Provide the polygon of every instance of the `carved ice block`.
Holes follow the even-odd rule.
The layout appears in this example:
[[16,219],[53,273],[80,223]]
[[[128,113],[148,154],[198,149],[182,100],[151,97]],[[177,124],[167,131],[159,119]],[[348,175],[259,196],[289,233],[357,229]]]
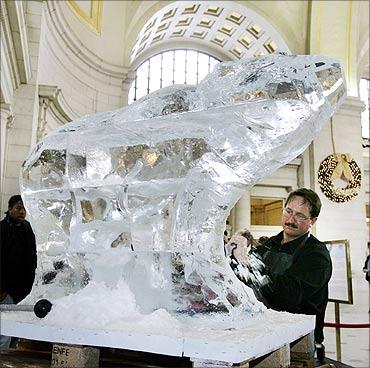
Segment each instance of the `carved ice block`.
[[[47,318],[51,318],[64,306],[70,306],[66,315],[77,318],[81,304],[87,311],[98,303],[105,319],[105,326],[125,314],[125,310],[147,314],[163,309],[173,316],[180,314],[202,314],[230,312],[250,316],[265,310],[248,287],[238,281],[228,265],[223,248],[223,234],[228,213],[245,191],[257,182],[303,152],[344,99],[346,88],[341,67],[337,61],[321,56],[276,55],[222,63],[197,86],[172,86],[157,91],[122,109],[81,118],[58,129],[39,143],[23,165],[22,193],[38,243],[38,265],[36,281],[29,299],[49,298],[55,306]],[[88,295],[95,295],[94,302],[87,304]],[[81,302],[72,308],[72,300]]]

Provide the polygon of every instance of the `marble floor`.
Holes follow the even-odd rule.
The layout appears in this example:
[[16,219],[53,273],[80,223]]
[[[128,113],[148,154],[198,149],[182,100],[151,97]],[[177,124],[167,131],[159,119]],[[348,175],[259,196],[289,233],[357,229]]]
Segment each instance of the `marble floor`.
[[[370,368],[370,341],[369,328],[341,328],[341,357],[340,361],[353,367],[360,368]],[[364,302],[351,305],[347,304],[340,304],[340,323],[366,324],[370,323],[369,303]],[[324,344],[326,348],[326,356],[334,360],[338,360],[336,353],[336,333],[334,328],[325,327],[324,331],[325,339]],[[335,312],[334,303],[329,302],[327,309],[325,321],[328,322],[335,322]],[[362,295],[356,294],[357,298],[360,297],[363,301],[369,298],[369,290],[362,290]]]

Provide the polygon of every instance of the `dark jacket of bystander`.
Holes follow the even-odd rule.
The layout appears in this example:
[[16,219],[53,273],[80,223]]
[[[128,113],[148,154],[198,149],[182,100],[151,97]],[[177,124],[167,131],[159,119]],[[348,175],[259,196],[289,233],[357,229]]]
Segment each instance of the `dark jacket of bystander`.
[[11,296],[16,304],[27,296],[30,292],[34,281],[37,262],[36,253],[36,246],[35,237],[29,222],[25,220],[20,222],[14,222],[8,214],[1,222],[1,273],[0,277],[1,287],[1,293],[5,292]]

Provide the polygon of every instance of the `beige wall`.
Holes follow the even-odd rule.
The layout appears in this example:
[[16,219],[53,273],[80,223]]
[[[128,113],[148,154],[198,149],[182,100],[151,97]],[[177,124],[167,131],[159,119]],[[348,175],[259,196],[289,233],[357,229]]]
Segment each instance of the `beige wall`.
[[[323,204],[322,212],[316,226],[317,230],[317,235],[323,240],[329,240],[346,239],[350,240],[351,257],[354,279],[363,279],[362,269],[367,249],[366,245],[369,240],[369,234],[367,230],[365,211],[366,195],[366,180],[362,179],[362,187],[359,195],[348,202],[340,203],[333,202],[323,195],[317,183],[317,169],[315,175],[316,189],[320,196]],[[333,134],[335,145],[335,149],[337,153],[350,153],[364,174],[365,170],[360,137],[361,137],[360,114],[363,108],[363,104],[356,98],[348,98],[346,102],[335,116],[333,120]],[[318,168],[321,161],[325,159],[328,155],[333,154],[331,129],[329,123],[322,131],[319,136],[315,141],[314,147],[315,155],[315,168]],[[354,285],[361,285],[364,283],[354,281]]]

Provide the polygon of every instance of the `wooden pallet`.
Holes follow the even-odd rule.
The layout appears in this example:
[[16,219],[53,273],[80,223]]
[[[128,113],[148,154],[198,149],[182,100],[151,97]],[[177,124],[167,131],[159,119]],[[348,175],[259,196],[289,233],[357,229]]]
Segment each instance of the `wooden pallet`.
[[312,334],[304,336],[291,344],[287,344],[268,354],[245,361],[233,364],[226,362],[183,357],[178,357],[113,348],[89,347],[74,345],[59,344],[21,339],[16,349],[9,349],[1,351],[0,368],[10,366],[17,368],[42,368],[46,367],[59,368],[87,368],[98,367],[105,368],[109,367],[166,368],[221,368],[228,367],[251,368],[314,368],[314,350]]

